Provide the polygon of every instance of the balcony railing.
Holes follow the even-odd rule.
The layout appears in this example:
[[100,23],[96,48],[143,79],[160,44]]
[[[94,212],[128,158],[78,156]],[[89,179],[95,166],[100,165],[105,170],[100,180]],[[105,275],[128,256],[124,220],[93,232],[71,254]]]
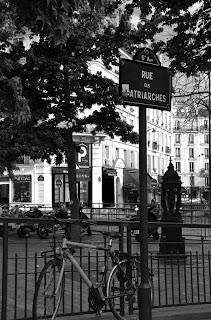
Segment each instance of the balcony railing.
[[200,127],[198,126],[189,127],[185,126],[177,126],[172,129],[175,131],[188,132],[199,131]]

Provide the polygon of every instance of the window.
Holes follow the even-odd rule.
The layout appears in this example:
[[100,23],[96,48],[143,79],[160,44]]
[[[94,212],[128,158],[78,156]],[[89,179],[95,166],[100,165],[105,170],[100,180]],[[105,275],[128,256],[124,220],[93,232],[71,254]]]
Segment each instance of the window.
[[176,170],[177,172],[181,172],[181,162],[176,162]]
[[31,157],[24,155],[19,157],[18,157],[16,162],[18,163],[16,164],[25,164],[27,165],[31,163],[33,164],[38,162],[37,160],[33,160],[29,158]]
[[131,168],[135,168],[135,155],[134,151],[131,151]]
[[195,184],[195,178],[192,174],[190,177],[190,186],[194,186]]
[[108,158],[109,158],[109,146],[105,146],[105,157]]
[[176,121],[175,124],[175,129],[179,130],[180,128],[180,121]]
[[180,157],[180,148],[176,148],[175,150],[176,152],[175,153],[176,157]]
[[109,146],[105,146],[104,153],[104,164],[108,166],[109,164]]
[[180,134],[176,134],[175,137],[175,141],[176,143],[180,143]]
[[209,158],[209,148],[205,148],[205,158]]
[[194,142],[194,135],[193,134],[189,134],[189,143],[193,144]]
[[209,186],[209,177],[205,177],[205,186]]
[[123,155],[124,159],[123,159],[125,163],[125,166],[127,166],[127,150],[123,150]]
[[194,162],[190,162],[189,165],[189,172],[194,172]]
[[204,136],[204,143],[209,143],[209,136],[210,135],[206,134]]
[[13,202],[31,202],[32,200],[31,196],[32,182],[31,175],[18,175],[14,177],[14,195]]
[[115,151],[115,158],[118,159],[119,157],[119,148],[116,148]]
[[204,120],[204,129],[208,129],[208,120]]
[[209,163],[205,163],[205,170],[208,171],[209,171]]
[[193,148],[189,148],[189,158],[194,158],[194,149]]

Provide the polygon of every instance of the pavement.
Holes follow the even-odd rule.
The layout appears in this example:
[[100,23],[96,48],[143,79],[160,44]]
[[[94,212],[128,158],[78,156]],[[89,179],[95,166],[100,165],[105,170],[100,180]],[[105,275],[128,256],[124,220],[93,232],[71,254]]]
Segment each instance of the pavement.
[[[152,311],[152,320],[211,320],[211,304],[202,304],[200,305],[191,305],[179,306],[159,308],[153,308]],[[59,318],[61,320],[95,320],[100,318],[95,315],[96,314],[82,314],[84,315],[67,316]],[[114,320],[116,319],[112,313],[110,312],[105,312],[107,313],[103,313],[100,319],[105,320]]]

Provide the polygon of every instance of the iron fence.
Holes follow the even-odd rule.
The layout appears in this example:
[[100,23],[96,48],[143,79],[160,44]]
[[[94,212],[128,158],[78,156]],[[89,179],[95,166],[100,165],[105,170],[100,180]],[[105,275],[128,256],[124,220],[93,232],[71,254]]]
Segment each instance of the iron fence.
[[[211,257],[209,249],[211,242],[211,238],[196,236],[196,230],[206,230],[207,235],[211,227],[208,223],[204,224],[184,224],[179,224],[184,232],[189,231],[185,237],[185,253],[178,255],[164,255],[159,253],[159,240],[149,239],[149,266],[153,274],[154,292],[154,308],[177,305],[210,303],[211,299]],[[0,262],[0,288],[2,295],[0,306],[0,311],[2,316],[2,320],[25,319],[31,319],[32,313],[32,304],[36,281],[43,266],[49,258],[48,256],[41,256],[40,251],[50,250],[48,249],[54,238],[51,233],[48,239],[44,240],[39,239],[36,234],[32,235],[28,238],[19,239],[16,232],[8,229],[8,220],[14,223],[21,223],[20,219],[2,218],[0,220],[4,225],[4,238],[0,240]],[[66,278],[65,294],[62,304],[62,314],[67,315],[89,313],[91,312],[88,302],[88,289],[79,276],[75,272],[71,265],[65,270]],[[98,221],[91,237],[86,236],[86,241],[103,244],[105,240],[98,232],[101,229],[121,230],[122,234],[121,240],[114,245],[118,248],[125,250],[132,254],[140,254],[140,245],[134,238],[131,232],[131,223],[117,220],[107,221]],[[98,281],[99,271],[103,263],[104,256],[102,252],[89,251],[85,249],[81,249],[76,251],[75,255],[85,271],[92,280]],[[38,218],[29,221],[36,224],[40,222]],[[159,223],[159,233],[161,233],[162,223]],[[27,222],[29,219],[22,218],[21,222]],[[58,236],[58,242],[62,237],[61,232]]]

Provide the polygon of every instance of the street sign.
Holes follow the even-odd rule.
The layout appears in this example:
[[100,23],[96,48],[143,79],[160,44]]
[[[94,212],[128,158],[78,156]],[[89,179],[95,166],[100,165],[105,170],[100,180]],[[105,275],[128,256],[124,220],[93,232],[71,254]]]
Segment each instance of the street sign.
[[62,185],[62,180],[61,179],[57,179],[56,181],[56,185],[59,189]]
[[76,167],[77,165],[79,169],[86,169],[90,168],[91,164],[90,155],[89,149],[90,151],[90,144],[86,143],[81,143],[79,144],[81,151],[77,153],[76,154]]
[[151,182],[150,182],[152,187],[157,187],[158,184],[156,179],[152,179]]
[[160,66],[139,61],[130,60],[126,59],[122,59],[120,63],[119,94],[120,98],[119,99],[120,103],[131,105],[148,107],[153,108],[170,111],[171,105],[171,74],[169,69]]

